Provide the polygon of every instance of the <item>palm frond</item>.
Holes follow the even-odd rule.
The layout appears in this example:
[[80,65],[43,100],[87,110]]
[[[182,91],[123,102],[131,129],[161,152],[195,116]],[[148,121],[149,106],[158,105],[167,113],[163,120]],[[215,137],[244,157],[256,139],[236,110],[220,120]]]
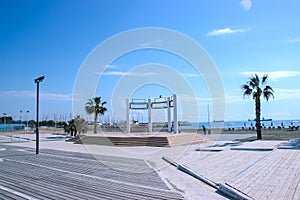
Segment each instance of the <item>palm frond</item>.
[[264,85],[268,78],[268,74],[264,74],[266,75],[263,75],[262,80],[262,85]]
[[268,92],[264,92],[264,95],[263,95],[267,102],[270,98],[271,96],[274,100],[274,96],[272,92],[266,91]]
[[101,97],[94,97],[93,100],[97,106],[97,103],[99,105],[101,101]]
[[85,106],[85,111],[89,114],[91,114],[95,112],[95,107],[93,106]]
[[259,78],[257,74],[254,75],[256,81],[259,83]]
[[245,84],[241,86],[242,91],[243,90],[245,90],[249,89],[249,85]]
[[273,89],[269,86],[266,86],[263,91],[263,96],[266,100],[267,102],[270,98],[271,96],[274,100],[274,94],[272,93],[274,93]]
[[253,76],[251,77],[249,82],[248,83],[252,89],[254,89],[259,86],[259,79],[256,75],[255,73],[255,76]]
[[107,108],[103,107],[100,109],[99,110],[99,114],[104,115],[104,114],[107,110]]
[[241,88],[243,91],[243,96],[245,97],[246,96],[250,96],[251,95],[253,90],[251,89],[249,85],[245,84],[241,86]]
[[267,85],[266,87],[265,85],[264,91],[269,91],[274,92],[271,86]]
[[250,79],[249,83],[248,83],[252,89],[256,89],[254,88],[259,87],[259,82],[260,82],[259,78],[257,74],[256,74],[254,75],[250,78]]

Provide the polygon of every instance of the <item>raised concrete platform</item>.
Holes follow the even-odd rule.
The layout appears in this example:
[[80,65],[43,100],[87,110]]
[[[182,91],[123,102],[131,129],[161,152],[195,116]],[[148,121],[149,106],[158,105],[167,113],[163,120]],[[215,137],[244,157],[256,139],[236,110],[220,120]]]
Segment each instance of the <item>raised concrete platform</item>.
[[191,133],[166,134],[155,133],[151,134],[145,133],[141,133],[133,135],[129,135],[123,134],[123,135],[119,133],[114,135],[113,134],[105,135],[81,135],[75,138],[66,141],[73,142],[76,144],[94,144],[106,146],[126,146],[130,147],[135,146],[142,146],[163,147],[169,147],[176,146],[193,144],[205,142],[207,140],[199,134]]
[[294,138],[296,139],[291,139],[287,142],[282,143],[278,148],[281,149],[295,149],[300,150],[300,138]]

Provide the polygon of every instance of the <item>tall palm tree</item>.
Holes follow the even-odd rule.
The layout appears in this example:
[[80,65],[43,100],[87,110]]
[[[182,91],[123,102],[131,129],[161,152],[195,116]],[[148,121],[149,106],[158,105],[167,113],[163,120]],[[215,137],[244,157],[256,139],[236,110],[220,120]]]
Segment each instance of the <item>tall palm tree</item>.
[[263,95],[263,98],[267,101],[272,97],[274,98],[273,92],[274,93],[273,89],[268,85],[266,85],[266,82],[268,78],[268,75],[264,75],[260,81],[260,79],[257,74],[254,74],[247,83],[241,86],[241,87],[243,91],[243,96],[251,96],[251,94],[255,103],[256,127],[257,137],[257,140],[262,139],[261,128],[260,120],[261,110],[261,95]]
[[106,101],[102,102],[101,101],[101,97],[96,97],[89,99],[87,103],[86,104],[85,109],[88,114],[90,114],[94,113],[94,133],[97,133],[97,126],[98,116],[99,114],[104,115],[104,114],[107,110],[106,106],[105,108]]

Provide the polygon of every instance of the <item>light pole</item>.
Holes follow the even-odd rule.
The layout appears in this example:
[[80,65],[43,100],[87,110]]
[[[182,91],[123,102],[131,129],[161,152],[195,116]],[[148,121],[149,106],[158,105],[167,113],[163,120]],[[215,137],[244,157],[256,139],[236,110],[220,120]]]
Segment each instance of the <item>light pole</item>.
[[28,110],[26,111],[27,115],[27,122],[26,127],[27,127],[26,129],[28,132],[29,128],[28,130],[29,117],[29,111]]
[[36,110],[36,154],[39,154],[39,83],[43,81],[45,77],[44,76],[40,76],[42,77],[39,77],[35,79],[34,80],[34,81],[37,85],[37,94],[36,99],[37,97],[36,102],[37,100],[36,105],[37,105]]
[[22,110],[20,110],[20,125],[22,122]]

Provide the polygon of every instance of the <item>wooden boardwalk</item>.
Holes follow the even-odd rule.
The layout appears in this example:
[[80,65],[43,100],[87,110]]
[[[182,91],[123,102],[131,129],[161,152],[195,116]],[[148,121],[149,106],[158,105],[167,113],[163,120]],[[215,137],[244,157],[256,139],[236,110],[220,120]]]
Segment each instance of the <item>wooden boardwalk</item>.
[[[35,155],[34,149],[0,145],[0,199],[184,199],[181,193],[169,189],[156,172],[147,165],[143,160],[130,158],[120,158],[109,156],[98,156],[97,159],[91,155],[87,154],[52,150],[41,150],[39,155]],[[111,168],[107,163],[118,165],[122,168],[127,169],[121,171]]]

